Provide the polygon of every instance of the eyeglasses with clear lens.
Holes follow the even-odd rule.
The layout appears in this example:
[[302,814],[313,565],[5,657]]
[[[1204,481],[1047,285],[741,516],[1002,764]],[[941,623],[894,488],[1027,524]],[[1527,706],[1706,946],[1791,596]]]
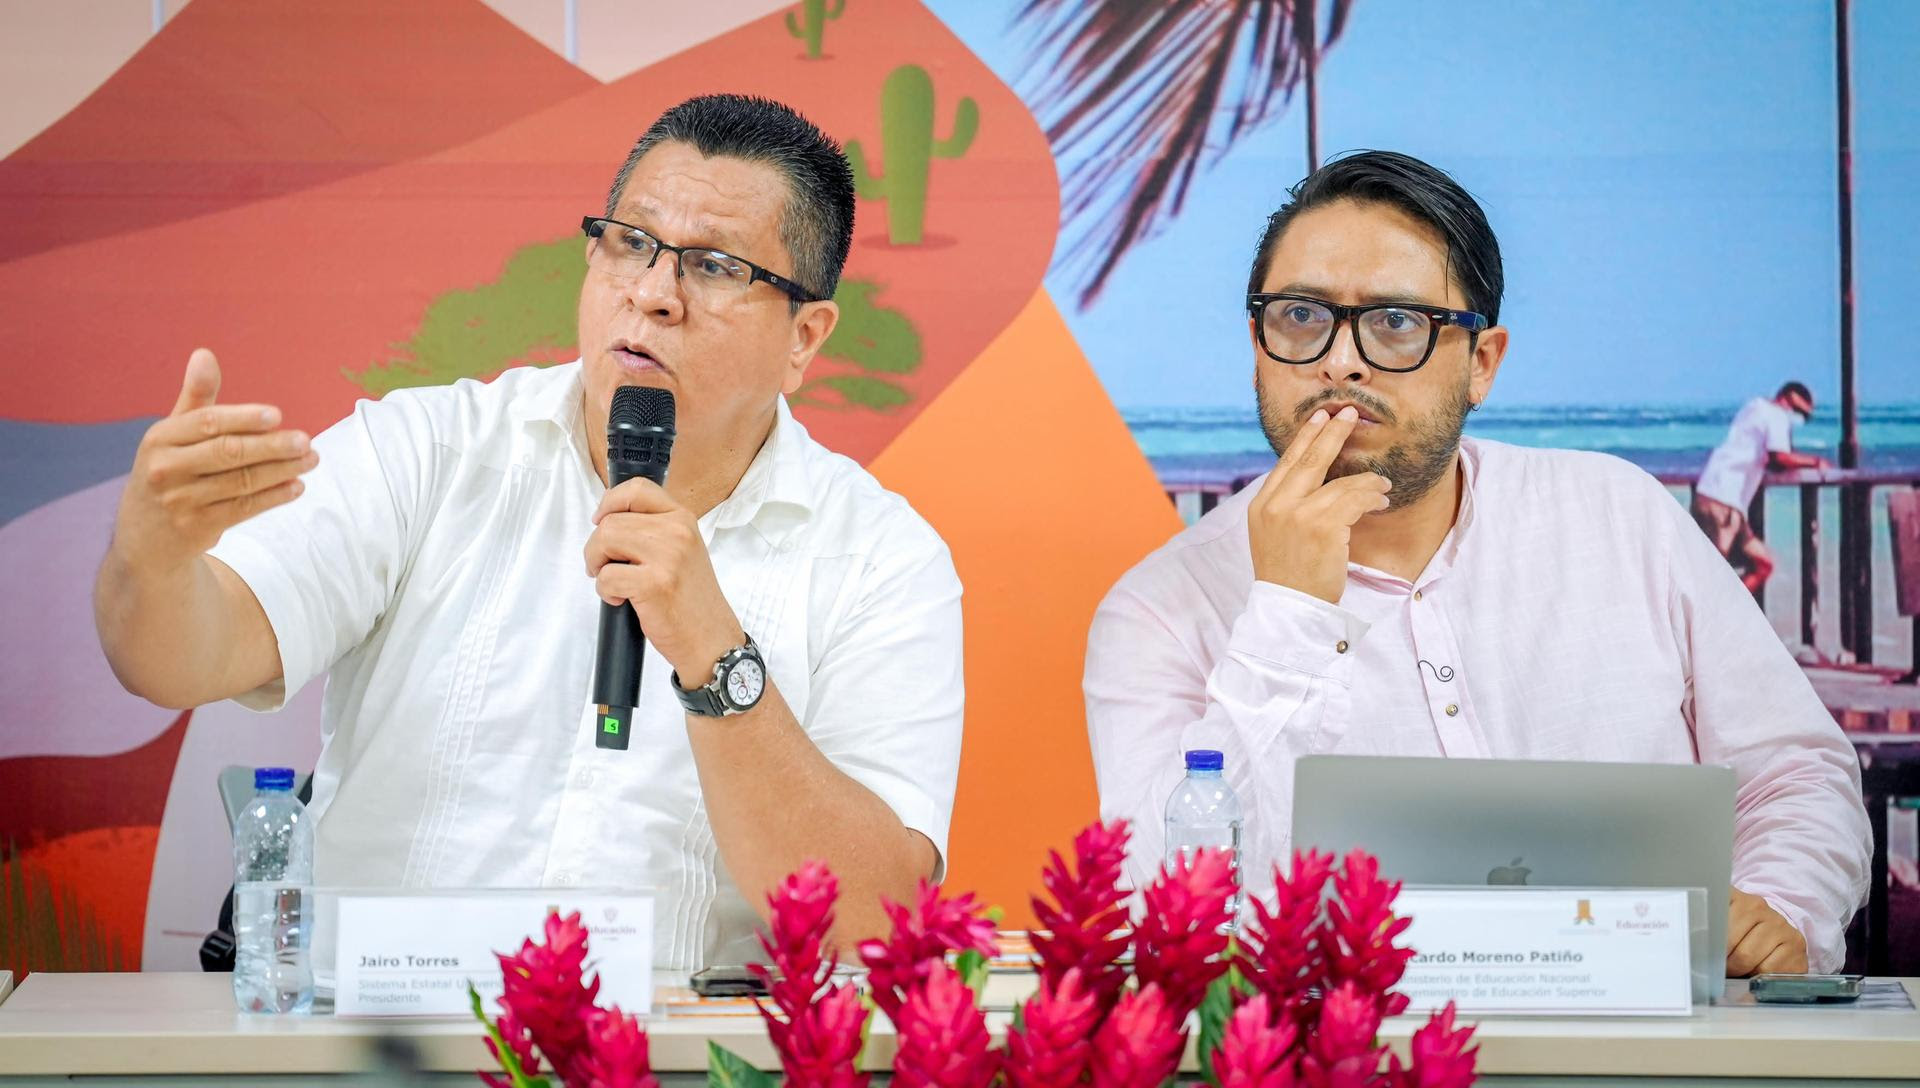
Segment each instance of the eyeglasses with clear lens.
[[1317,361],[1329,351],[1340,325],[1347,324],[1364,361],[1375,369],[1396,373],[1415,371],[1429,360],[1443,328],[1451,324],[1468,330],[1471,343],[1489,323],[1481,314],[1413,303],[1387,303],[1347,306],[1302,295],[1256,293],[1247,296],[1248,309],[1263,351],[1274,360],[1291,365],[1306,365]]
[[643,276],[658,260],[662,253],[672,253],[678,278],[693,292],[709,298],[728,297],[746,292],[755,281],[765,281],[798,302],[822,301],[824,297],[755,263],[717,250],[701,247],[679,247],[666,243],[640,228],[604,217],[583,217],[582,232],[595,242],[589,254],[589,265],[617,278],[631,279]]

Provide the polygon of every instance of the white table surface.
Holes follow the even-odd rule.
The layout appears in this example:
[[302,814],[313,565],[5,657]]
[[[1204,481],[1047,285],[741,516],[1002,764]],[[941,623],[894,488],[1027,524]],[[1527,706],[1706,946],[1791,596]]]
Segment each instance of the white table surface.
[[[232,1006],[228,976],[192,973],[34,974],[24,979],[0,1010],[0,1076],[80,1074],[242,1074],[343,1073],[369,1068],[371,1048],[383,1034],[410,1042],[424,1068],[449,1072],[492,1067],[477,1022],[455,1019],[346,1020],[329,1016],[265,1017],[239,1015]],[[1482,1021],[1477,1034],[1482,1075],[1586,1075],[1696,1077],[1920,1077],[1920,1012],[1823,1007],[1716,1007],[1686,1019],[1505,1019]],[[707,1041],[716,1041],[766,1069],[778,1064],[756,1017],[676,1013],[649,1021],[652,1063],[658,1072],[705,1070]],[[996,975],[984,998],[989,1008],[1008,1008],[1033,986],[1032,975]],[[891,1027],[878,1022],[867,1055],[870,1068],[887,1069],[895,1052]],[[1424,1017],[1389,1020],[1382,1037],[1400,1050]],[[1010,1019],[998,1011],[989,1017],[997,1039]],[[1900,980],[1920,1006],[1920,980]]]

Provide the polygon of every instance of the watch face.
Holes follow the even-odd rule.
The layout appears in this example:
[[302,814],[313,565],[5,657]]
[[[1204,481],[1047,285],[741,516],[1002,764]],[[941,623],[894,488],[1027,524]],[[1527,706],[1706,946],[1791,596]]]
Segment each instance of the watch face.
[[749,657],[737,661],[727,675],[725,686],[727,699],[736,707],[743,709],[755,706],[762,695],[765,679],[763,667],[759,661]]

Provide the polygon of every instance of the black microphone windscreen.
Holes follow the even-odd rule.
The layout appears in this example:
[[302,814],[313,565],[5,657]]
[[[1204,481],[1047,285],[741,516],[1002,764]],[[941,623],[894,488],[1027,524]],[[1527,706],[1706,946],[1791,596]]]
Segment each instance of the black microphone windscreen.
[[675,403],[673,394],[669,390],[637,386],[623,386],[615,390],[609,418],[609,430],[644,429],[657,429],[672,432],[675,427]]

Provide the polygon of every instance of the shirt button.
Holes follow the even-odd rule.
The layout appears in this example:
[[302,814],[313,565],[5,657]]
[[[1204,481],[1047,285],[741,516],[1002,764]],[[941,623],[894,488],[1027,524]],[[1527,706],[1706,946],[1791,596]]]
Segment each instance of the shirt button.
[[590,770],[583,770],[576,775],[575,780],[575,785],[581,789],[591,788],[594,782],[594,773]]
[[1335,647],[1336,653],[1343,654],[1347,652],[1349,648],[1349,643],[1345,640],[1338,641]]
[[563,873],[556,874],[554,882],[557,886],[571,886],[576,883],[577,877],[572,873],[563,872]]
[[1412,596],[1415,601],[1419,601],[1423,599],[1423,593],[1419,590],[1415,590]]
[[1448,704],[1445,709],[1445,713],[1450,717],[1457,715],[1459,710],[1457,704]]

